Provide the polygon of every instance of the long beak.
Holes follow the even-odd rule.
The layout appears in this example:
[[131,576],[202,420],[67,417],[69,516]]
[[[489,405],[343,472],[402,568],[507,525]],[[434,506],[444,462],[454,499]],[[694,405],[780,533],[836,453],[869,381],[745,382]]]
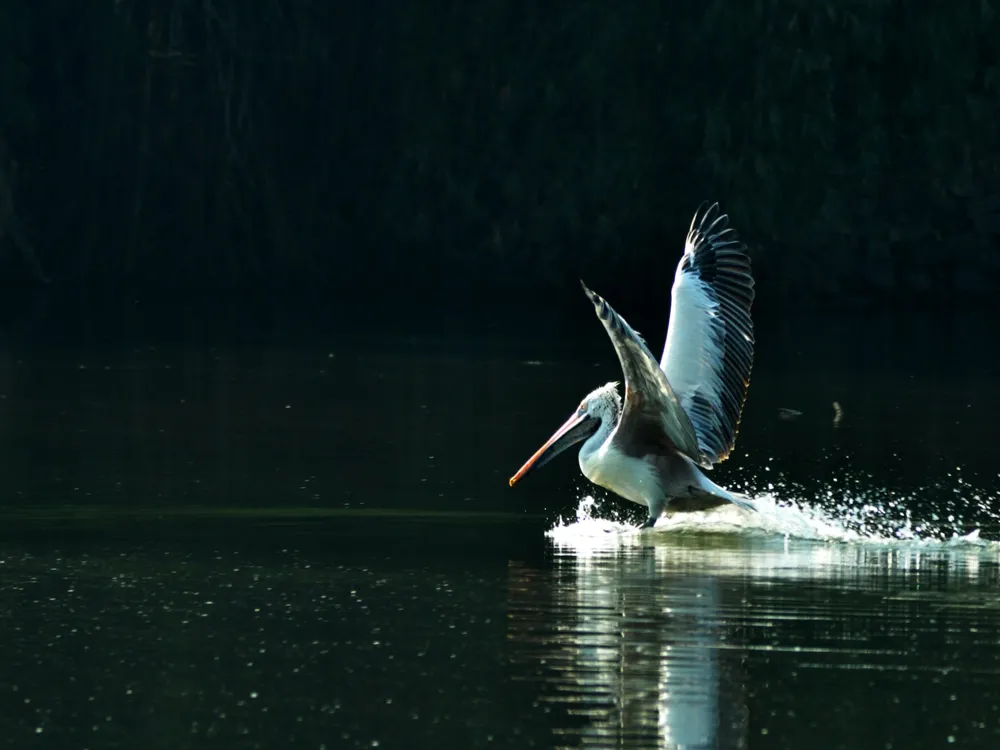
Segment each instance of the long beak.
[[534,468],[541,467],[567,449],[589,437],[594,431],[595,423],[599,420],[587,414],[575,414],[565,423],[528,460],[509,480],[509,485],[512,487]]

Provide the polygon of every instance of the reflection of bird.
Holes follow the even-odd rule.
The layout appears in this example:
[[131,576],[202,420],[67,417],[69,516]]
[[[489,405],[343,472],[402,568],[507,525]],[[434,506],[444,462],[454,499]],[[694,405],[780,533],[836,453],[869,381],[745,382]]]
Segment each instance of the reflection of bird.
[[590,392],[563,426],[510,478],[510,486],[572,445],[584,441],[578,457],[581,470],[589,480],[649,510],[643,529],[653,526],[663,510],[692,510],[730,502],[754,511],[748,499],[727,491],[710,481],[700,470],[726,459],[734,447],[752,366],[754,338],[750,311],[754,296],[754,282],[746,248],[716,204],[706,208],[703,203],[691,222],[684,253],[676,269],[665,348],[659,365],[638,334],[597,294],[583,286],[615,347],[625,378],[624,407],[614,382]]

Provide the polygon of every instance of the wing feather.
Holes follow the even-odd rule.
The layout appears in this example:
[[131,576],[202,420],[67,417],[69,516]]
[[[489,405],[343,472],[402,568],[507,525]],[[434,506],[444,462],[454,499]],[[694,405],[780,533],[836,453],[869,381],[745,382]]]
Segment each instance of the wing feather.
[[700,463],[704,460],[700,450],[695,428],[688,414],[679,402],[666,377],[643,340],[607,302],[581,283],[614,345],[622,368],[626,386],[623,410],[616,433],[616,441],[621,449],[631,455],[640,456],[652,451],[675,450]]
[[693,217],[683,255],[677,267],[671,295],[671,311],[666,340],[660,366],[682,407],[689,416],[694,428],[701,453],[713,464],[725,460],[734,448],[752,369],[755,342],[751,312],[755,291],[750,259],[745,245],[729,225],[729,217],[719,210],[718,204],[703,204]]

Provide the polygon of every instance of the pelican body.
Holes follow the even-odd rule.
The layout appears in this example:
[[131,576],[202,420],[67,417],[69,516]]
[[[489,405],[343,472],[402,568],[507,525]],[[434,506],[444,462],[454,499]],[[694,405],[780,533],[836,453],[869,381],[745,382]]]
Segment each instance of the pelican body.
[[613,343],[625,377],[624,404],[614,381],[596,389],[581,401],[574,413],[508,481],[512,487],[532,469],[541,467],[563,451],[582,442],[578,457],[581,471],[590,481],[649,510],[642,528],[651,528],[664,511],[689,511],[731,503],[748,510],[756,510],[749,499],[716,485],[702,472],[725,460],[734,448],[752,369],[754,342],[751,308],[755,293],[748,251],[717,205],[703,204],[694,216],[672,286],[670,315],[663,355],[658,363],[643,340],[605,300],[583,285],[584,290]]

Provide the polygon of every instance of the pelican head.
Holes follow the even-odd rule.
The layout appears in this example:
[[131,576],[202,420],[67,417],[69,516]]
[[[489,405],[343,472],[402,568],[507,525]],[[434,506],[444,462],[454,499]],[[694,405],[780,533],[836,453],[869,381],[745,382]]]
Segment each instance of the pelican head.
[[616,382],[610,382],[587,395],[567,421],[547,440],[509,480],[511,488],[533,469],[544,465],[569,448],[579,443],[595,437],[601,442],[614,425],[621,411],[621,402]]

